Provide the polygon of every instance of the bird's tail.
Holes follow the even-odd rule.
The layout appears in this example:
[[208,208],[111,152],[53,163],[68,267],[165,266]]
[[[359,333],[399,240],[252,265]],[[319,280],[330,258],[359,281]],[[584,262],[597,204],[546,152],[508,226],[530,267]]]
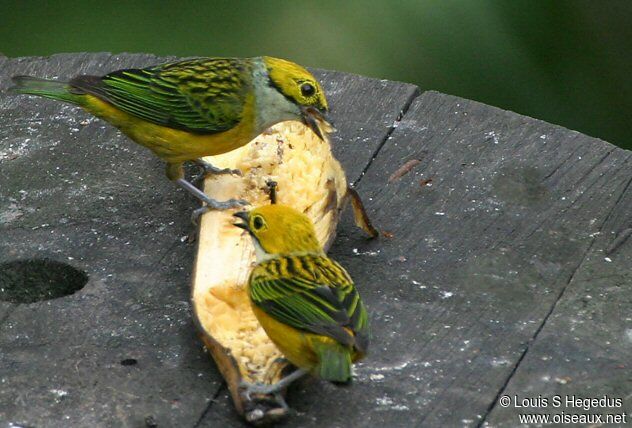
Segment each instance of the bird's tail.
[[341,383],[347,383],[351,381],[352,377],[351,366],[352,368],[351,351],[346,347],[337,343],[325,343],[322,342],[314,344],[314,349],[319,358],[319,364],[316,368],[316,374],[321,378],[332,382]]
[[68,102],[75,104],[80,104],[82,97],[81,95],[72,93],[70,85],[66,82],[49,80],[28,76],[15,76],[11,79],[16,85],[8,89],[18,93],[25,94],[36,95],[57,100]]

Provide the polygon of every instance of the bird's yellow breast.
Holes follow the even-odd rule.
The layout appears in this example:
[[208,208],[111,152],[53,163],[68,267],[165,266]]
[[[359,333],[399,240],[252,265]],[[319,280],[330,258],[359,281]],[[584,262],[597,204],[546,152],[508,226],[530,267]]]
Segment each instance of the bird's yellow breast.
[[253,312],[271,340],[290,362],[296,366],[311,371],[318,363],[318,358],[312,348],[310,343],[314,338],[309,336],[316,336],[316,335],[300,331],[285,324],[279,322],[269,315],[253,304],[252,306]]
[[[335,339],[325,336],[301,331],[278,321],[258,307],[254,303],[251,306],[256,317],[270,339],[291,363],[297,367],[312,371],[319,363],[318,356],[314,351],[313,344],[316,342],[321,342],[337,343]],[[362,359],[364,355],[357,352],[352,352],[352,362]]]
[[206,156],[216,155],[228,152],[246,144],[256,137],[255,130],[255,104],[253,95],[247,96],[241,121],[234,127],[228,130],[213,134],[198,134],[155,124],[122,111],[110,104],[92,95],[85,95],[86,99],[83,107],[92,114],[109,122],[118,128],[136,142],[152,150],[157,156],[170,163],[178,163]]

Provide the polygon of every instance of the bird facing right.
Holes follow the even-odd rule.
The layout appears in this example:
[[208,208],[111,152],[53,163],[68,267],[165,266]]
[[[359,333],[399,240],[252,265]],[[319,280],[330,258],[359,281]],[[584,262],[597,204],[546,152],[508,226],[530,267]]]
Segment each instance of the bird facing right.
[[14,92],[45,97],[78,105],[94,115],[111,123],[137,143],[150,149],[167,163],[166,174],[173,181],[206,204],[201,210],[234,208],[246,204],[246,201],[232,200],[222,202],[211,199],[184,178],[183,162],[193,161],[202,166],[207,173],[239,173],[235,170],[216,168],[201,158],[228,152],[245,145],[268,128],[282,121],[297,120],[307,124],[322,140],[323,130],[329,129],[323,114],[329,109],[322,87],[309,71],[290,61],[265,56],[253,58],[197,58],[138,69],[125,69],[112,72],[103,76],[79,75],[67,82],[42,79],[30,76],[14,76]]

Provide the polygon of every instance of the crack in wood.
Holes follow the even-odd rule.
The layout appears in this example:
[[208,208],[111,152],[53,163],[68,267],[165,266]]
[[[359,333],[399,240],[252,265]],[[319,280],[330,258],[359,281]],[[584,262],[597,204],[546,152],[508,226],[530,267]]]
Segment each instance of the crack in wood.
[[595,164],[588,168],[586,172],[576,181],[576,185],[578,185],[584,181],[589,175],[607,159],[614,151],[614,149],[610,149],[612,150],[607,151]]
[[526,344],[524,349],[507,377],[500,388],[498,392],[482,416],[479,423],[477,424],[477,428],[481,428],[486,422],[491,412],[495,409],[499,399],[504,393],[513,377],[530,350],[532,344],[536,341],[538,336],[545,326],[550,317],[554,312],[566,291],[570,286],[576,274],[580,269],[586,260],[603,228],[609,219],[626,192],[632,182],[632,176],[614,204],[612,208],[604,218],[599,227],[597,233],[594,234],[589,245],[580,259],[580,261],[572,271],[567,281],[561,289],[554,302],[538,327]]
[[[624,187],[624,188],[613,205],[612,209],[611,209],[606,217],[606,220],[608,220],[619,204],[630,187],[632,183],[632,175]],[[627,158],[625,163],[627,163],[632,157],[632,155]]]
[[[556,172],[560,170],[561,167],[567,163],[570,159],[574,157],[578,150],[581,146],[579,146],[576,148],[562,161],[549,173],[545,176],[543,177],[542,181],[545,181],[552,177]],[[576,137],[569,141],[569,144],[574,141],[579,137],[577,135]]]
[[[331,78],[345,83],[336,85],[340,99],[349,101],[351,95],[360,97],[351,104],[350,111],[355,110],[354,105],[370,105],[371,100],[382,96],[389,101],[371,111],[371,118],[364,109],[356,114],[362,116],[349,121],[340,140],[356,137],[356,141],[371,145],[338,146],[341,162],[348,166],[350,182],[359,183],[368,195],[374,190],[379,197],[388,167],[420,155],[418,144],[433,144],[430,156],[443,168],[451,168],[455,158],[470,162],[485,163],[484,168],[461,171],[454,167],[454,172],[467,174],[466,195],[491,196],[496,200],[495,190],[473,182],[491,172],[497,173],[492,163],[501,155],[518,154],[514,159],[501,160],[500,166],[513,165],[518,161],[529,167],[524,181],[523,170],[508,168],[510,177],[519,177],[520,190],[530,190],[531,183],[539,193],[541,181],[550,192],[546,199],[536,199],[536,206],[531,206],[528,192],[515,205],[507,204],[499,210],[506,210],[487,219],[479,208],[491,209],[492,205],[470,206],[477,209],[457,216],[466,224],[480,232],[484,239],[468,242],[468,247],[461,246],[456,250],[455,241],[448,241],[453,232],[446,226],[441,226],[440,221],[450,221],[450,216],[429,218],[442,235],[428,237],[440,239],[434,245],[421,240],[406,248],[406,257],[402,256],[397,241],[389,241],[374,258],[363,258],[364,265],[357,269],[359,282],[368,282],[374,278],[381,280],[380,276],[368,271],[377,270],[381,261],[389,261],[386,279],[398,272],[403,276],[379,292],[367,293],[367,300],[375,305],[392,302],[382,292],[392,293],[400,300],[377,314],[381,317],[391,314],[385,311],[400,311],[408,322],[416,321],[431,333],[421,335],[415,326],[401,325],[390,349],[402,348],[402,343],[411,348],[401,358],[412,358],[412,352],[422,353],[427,361],[436,354],[452,350],[458,339],[472,339],[472,347],[462,352],[472,352],[471,356],[463,353],[461,357],[452,357],[458,352],[450,352],[445,356],[438,355],[431,369],[411,367],[393,372],[369,387],[364,381],[356,385],[354,394],[360,394],[367,399],[354,403],[356,411],[348,413],[349,393],[343,396],[323,394],[317,405],[312,405],[314,397],[302,396],[296,398],[305,413],[294,415],[292,426],[310,424],[312,420],[326,420],[336,424],[359,424],[368,417],[376,423],[388,426],[406,426],[412,423],[419,424],[412,412],[422,418],[422,424],[441,425],[441,420],[450,420],[454,426],[465,417],[479,423],[479,419],[470,416],[483,415],[479,426],[494,421],[501,408],[496,404],[497,397],[513,390],[523,383],[522,378],[542,352],[542,345],[557,345],[550,342],[552,332],[568,313],[567,304],[584,285],[587,269],[591,282],[611,276],[621,279],[625,261],[617,265],[617,275],[602,269],[607,264],[601,263],[598,269],[592,269],[603,248],[620,247],[632,233],[627,216],[632,182],[629,172],[631,156],[620,150],[600,147],[602,142],[559,128],[550,129],[548,125],[472,102],[427,91],[423,100],[416,100],[421,95],[418,88],[389,83],[377,86],[375,81],[361,81],[349,91],[347,83],[354,83],[354,79],[337,74]],[[173,233],[184,232],[174,236],[164,236],[154,244],[147,242],[145,236],[136,237],[132,242],[140,249],[150,248],[151,260],[143,259],[140,271],[134,271],[133,283],[142,276],[143,285],[150,281],[156,283],[157,290],[163,290],[163,294],[151,294],[152,299],[138,299],[138,293],[145,294],[147,290],[125,287],[101,287],[92,291],[89,297],[101,299],[95,301],[107,303],[111,300],[118,306],[106,307],[98,312],[100,325],[111,324],[113,328],[140,334],[135,359],[154,351],[143,346],[149,339],[162,349],[180,349],[181,341],[174,336],[168,340],[158,336],[144,339],[145,331],[155,335],[157,325],[151,324],[157,312],[145,314],[144,308],[158,309],[162,302],[169,302],[171,285],[166,282],[186,280],[186,272],[170,272],[168,267],[177,265],[190,254],[190,247],[177,241],[189,229],[188,224],[178,223]],[[433,256],[435,250],[448,250],[455,260],[468,262],[467,256],[480,253],[480,257],[495,256],[492,260],[471,260],[473,273],[497,273],[499,268],[521,268],[528,264],[529,271],[519,278],[542,280],[547,303],[534,310],[528,302],[515,305],[516,315],[510,315],[504,307],[511,295],[484,296],[474,302],[479,304],[468,313],[467,325],[454,325],[464,330],[446,329],[442,320],[448,319],[471,302],[466,300],[478,295],[479,290],[473,286],[451,300],[444,300],[415,288],[407,284],[414,279],[424,282],[414,284],[429,288],[434,284],[441,285],[441,276],[425,271],[422,264],[418,270],[412,270],[417,256],[430,256],[427,260],[436,260],[444,255]],[[160,373],[152,366],[146,366],[143,379],[134,379],[120,387],[128,397],[138,397],[147,387],[154,388],[159,384],[161,395],[179,397],[185,390],[193,405],[174,409],[161,404],[159,416],[167,418],[167,424],[199,428],[220,423],[215,415],[231,407],[226,388],[214,370],[212,382],[203,381],[191,384],[198,371],[209,368],[205,359],[201,369],[197,368],[195,360],[177,367],[173,373]],[[45,59],[26,59],[24,64],[14,64],[0,57],[0,75],[11,73],[25,73],[30,66],[35,71],[41,68],[47,74],[67,75],[69,70],[91,72],[100,70],[105,66],[114,69],[149,62],[152,57],[132,57],[95,54],[77,57],[60,55]],[[3,305],[0,322],[8,339],[8,321],[13,329],[21,328],[22,324],[33,327],[28,346],[16,341],[13,349],[28,357],[31,364],[42,362],[47,354],[38,350],[32,351],[32,345],[49,348],[48,355],[53,355],[53,362],[59,366],[59,371],[83,385],[85,375],[75,368],[64,366],[61,360],[54,360],[53,347],[57,337],[46,332],[46,321],[24,314],[24,308]],[[25,219],[8,224],[0,233],[18,228],[17,236],[32,234],[34,242],[16,245],[17,250],[24,251],[46,236],[48,231],[57,229],[65,231],[74,227],[91,224],[98,231],[106,226],[119,227],[125,225],[126,214],[137,225],[145,224],[147,212],[154,212],[149,204],[143,204],[144,210],[135,203],[121,207],[121,212],[107,222],[103,219],[79,219],[72,223],[44,227],[45,231],[32,232],[32,227],[25,226]],[[432,206],[448,199],[452,188],[445,194],[441,192],[449,185],[455,188],[462,183],[455,177],[436,177],[432,187],[423,193],[416,193],[417,178],[410,174],[390,184],[394,188],[399,189],[399,195],[384,197],[385,202],[396,203],[409,195],[412,199],[402,202],[402,206],[410,206],[417,201],[425,205],[409,208],[425,213],[424,206]],[[127,344],[123,338],[97,337],[93,331],[83,330],[77,320],[70,320],[64,328],[61,312],[51,306],[51,314],[59,318],[65,335],[76,337],[76,345],[70,346],[95,355],[88,362],[97,365],[98,361],[112,357],[99,351],[115,343]],[[25,394],[18,396],[7,412],[19,419],[26,411],[36,421],[50,420],[50,415],[60,418],[59,406],[52,407],[42,403],[23,404]],[[96,387],[93,395],[89,389],[68,389],[71,397],[79,390],[82,394],[76,407],[63,409],[75,422],[87,417],[112,418],[104,413],[92,415],[84,410],[95,407],[93,403],[102,401],[103,394]],[[96,237],[94,242],[102,245],[105,249],[86,247],[86,251],[96,251],[92,257],[96,260],[113,260],[113,272],[127,268],[123,252],[116,241]],[[50,386],[39,378],[30,378],[12,365],[9,370],[10,391],[48,390]],[[139,325],[127,330],[129,322],[110,317],[120,315],[118,302],[140,301],[143,310],[137,311]],[[379,362],[393,359],[391,350],[376,348],[375,353],[363,369],[363,373],[382,372]],[[500,129],[508,135],[495,150],[488,152],[489,143],[479,141],[488,133],[488,129]],[[130,399],[123,397],[104,404],[118,406],[114,417],[124,424],[136,416],[123,407]],[[82,138],[88,139],[92,135],[96,138],[113,141],[118,144],[125,140],[110,130],[104,138],[96,125],[82,130]],[[109,394],[110,384],[119,383],[117,378],[112,379],[112,372],[106,367],[106,371],[90,373],[95,385],[100,381]],[[125,202],[138,189],[118,191],[120,183],[99,176],[99,180],[111,187],[113,196],[122,195]],[[408,386],[407,382],[419,388],[419,399],[414,402],[399,392],[402,388],[390,392],[391,386]],[[565,251],[557,257],[554,246],[543,250],[531,245],[555,240],[568,238],[569,246],[563,240],[558,243]],[[387,406],[375,406],[373,400],[384,401],[391,398],[398,411],[410,405],[410,416],[402,412],[385,411]],[[393,229],[403,243],[416,238],[412,228]],[[71,154],[79,161],[92,153],[92,149],[76,147]],[[141,408],[164,402],[164,398],[151,395],[140,404]],[[57,134],[56,129],[37,128],[41,139],[52,138]],[[106,163],[118,164],[114,155],[115,149],[100,152]],[[553,133],[546,146],[541,146],[535,131]],[[355,241],[342,242],[339,250],[341,254],[350,253]],[[15,169],[15,163],[6,163],[10,177],[20,177],[23,172]],[[85,305],[76,305],[71,308],[82,316],[90,316],[95,312],[85,311]],[[459,212],[469,200],[463,199],[451,205],[453,212]],[[416,374],[416,370],[423,370],[424,385],[408,377]],[[68,167],[75,165],[72,157],[54,158]],[[145,165],[145,154],[133,152],[138,166]],[[51,204],[53,214],[64,213],[64,204]],[[506,356],[490,370],[489,357]],[[470,278],[450,275],[445,278],[456,280],[458,286]],[[408,313],[418,308],[413,303],[430,310],[428,314]],[[375,325],[390,333],[393,324],[382,322]],[[522,290],[535,299],[542,296],[538,290]],[[24,124],[33,122],[20,113],[15,119]],[[371,96],[364,95],[355,87],[372,89]],[[145,184],[162,183],[152,175]],[[499,325],[503,318],[516,323],[507,326]],[[486,292],[495,291],[499,284],[487,285]],[[620,249],[622,258],[628,256],[628,246]],[[380,199],[375,198],[371,205],[381,207]],[[594,230],[603,231],[602,235],[586,235]],[[462,249],[462,259],[451,253]],[[36,216],[28,216],[30,223],[39,221]],[[58,111],[52,108],[44,112],[46,116]],[[529,245],[507,245],[515,241],[520,244],[528,241]],[[184,211],[178,210],[166,214],[180,215]],[[490,319],[490,312],[498,310],[498,315]],[[86,201],[93,199],[95,194],[86,194]],[[196,341],[192,339],[185,349],[190,349]],[[416,124],[429,125],[423,129],[415,128]],[[445,203],[437,211],[444,215]],[[458,397],[460,406],[455,406],[454,396]],[[63,245],[52,242],[50,249]],[[146,262],[154,272],[146,272]],[[404,277],[410,268],[414,275]],[[511,147],[501,144],[516,141]],[[163,378],[170,383],[155,383]],[[405,127],[398,122],[406,118]],[[395,118],[403,104],[402,114]],[[612,283],[620,288],[621,281]],[[461,112],[467,112],[467,118],[461,116]],[[400,265],[393,262],[403,258]],[[443,263],[437,262],[435,266],[442,267]],[[549,230],[555,234],[543,235]],[[387,216],[383,214],[382,221],[386,221]],[[477,138],[465,138],[474,134]],[[537,174],[531,174],[531,170],[537,170]],[[494,402],[489,401],[497,393]],[[616,237],[610,232],[619,232]],[[401,129],[395,133],[398,124]],[[15,358],[8,353],[8,359]],[[70,109],[63,114],[71,114]],[[431,228],[422,229],[432,232]],[[443,289],[437,288],[436,294]],[[52,119],[59,123],[61,119]]]
[[632,234],[632,228],[628,228],[621,231],[608,247],[605,251],[605,254],[609,256],[616,252],[618,248],[622,246]]
[[[528,353],[532,344],[536,341],[538,336],[544,327],[568,288],[576,274],[586,259],[596,240],[596,235],[591,241],[576,267],[574,268],[565,285],[563,286],[558,294],[556,299],[531,338],[527,342],[520,356],[507,377],[501,386],[498,392],[482,416],[479,423],[477,424],[477,428],[481,428],[485,423],[488,417],[495,408],[500,398],[504,393],[510,382]],[[606,221],[604,221],[599,229],[600,231]]]
[[415,99],[419,97],[422,93],[418,87],[416,87],[415,91],[409,96],[397,117],[378,146],[375,150],[370,159],[365,166],[358,176],[351,185],[351,187],[356,187],[365,175],[385,144],[390,138],[393,133],[397,128],[397,124],[404,118],[410,107]]
[[211,410],[217,399],[222,391],[228,386],[224,380],[211,399],[206,407],[201,414],[197,421],[192,428],[199,428],[207,415]]

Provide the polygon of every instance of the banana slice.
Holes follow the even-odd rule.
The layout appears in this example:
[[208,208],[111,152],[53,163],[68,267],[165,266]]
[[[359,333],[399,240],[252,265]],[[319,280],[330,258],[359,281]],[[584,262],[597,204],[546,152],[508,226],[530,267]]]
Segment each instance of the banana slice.
[[[237,410],[249,423],[263,425],[283,418],[288,410],[282,397],[255,395],[245,398],[239,387],[241,382],[273,384],[291,371],[291,367],[263,330],[251,309],[246,290],[247,281],[255,260],[251,238],[243,230],[233,226],[233,210],[209,212],[201,217],[192,288],[192,300],[194,317],[205,345],[211,353],[227,383]],[[242,148],[223,155],[205,158],[216,167],[241,169],[243,176],[217,175],[205,178],[204,190],[210,197],[219,200],[238,198],[247,200],[254,206],[270,204],[271,182],[275,186],[277,203],[291,206],[309,216],[314,223],[318,238],[326,250],[333,240],[340,213],[347,197],[352,197],[357,223],[373,236],[377,234],[370,224],[354,191],[348,191],[346,177],[340,164],[332,155],[329,142],[319,139],[309,128],[298,122],[285,122],[277,125]]]

